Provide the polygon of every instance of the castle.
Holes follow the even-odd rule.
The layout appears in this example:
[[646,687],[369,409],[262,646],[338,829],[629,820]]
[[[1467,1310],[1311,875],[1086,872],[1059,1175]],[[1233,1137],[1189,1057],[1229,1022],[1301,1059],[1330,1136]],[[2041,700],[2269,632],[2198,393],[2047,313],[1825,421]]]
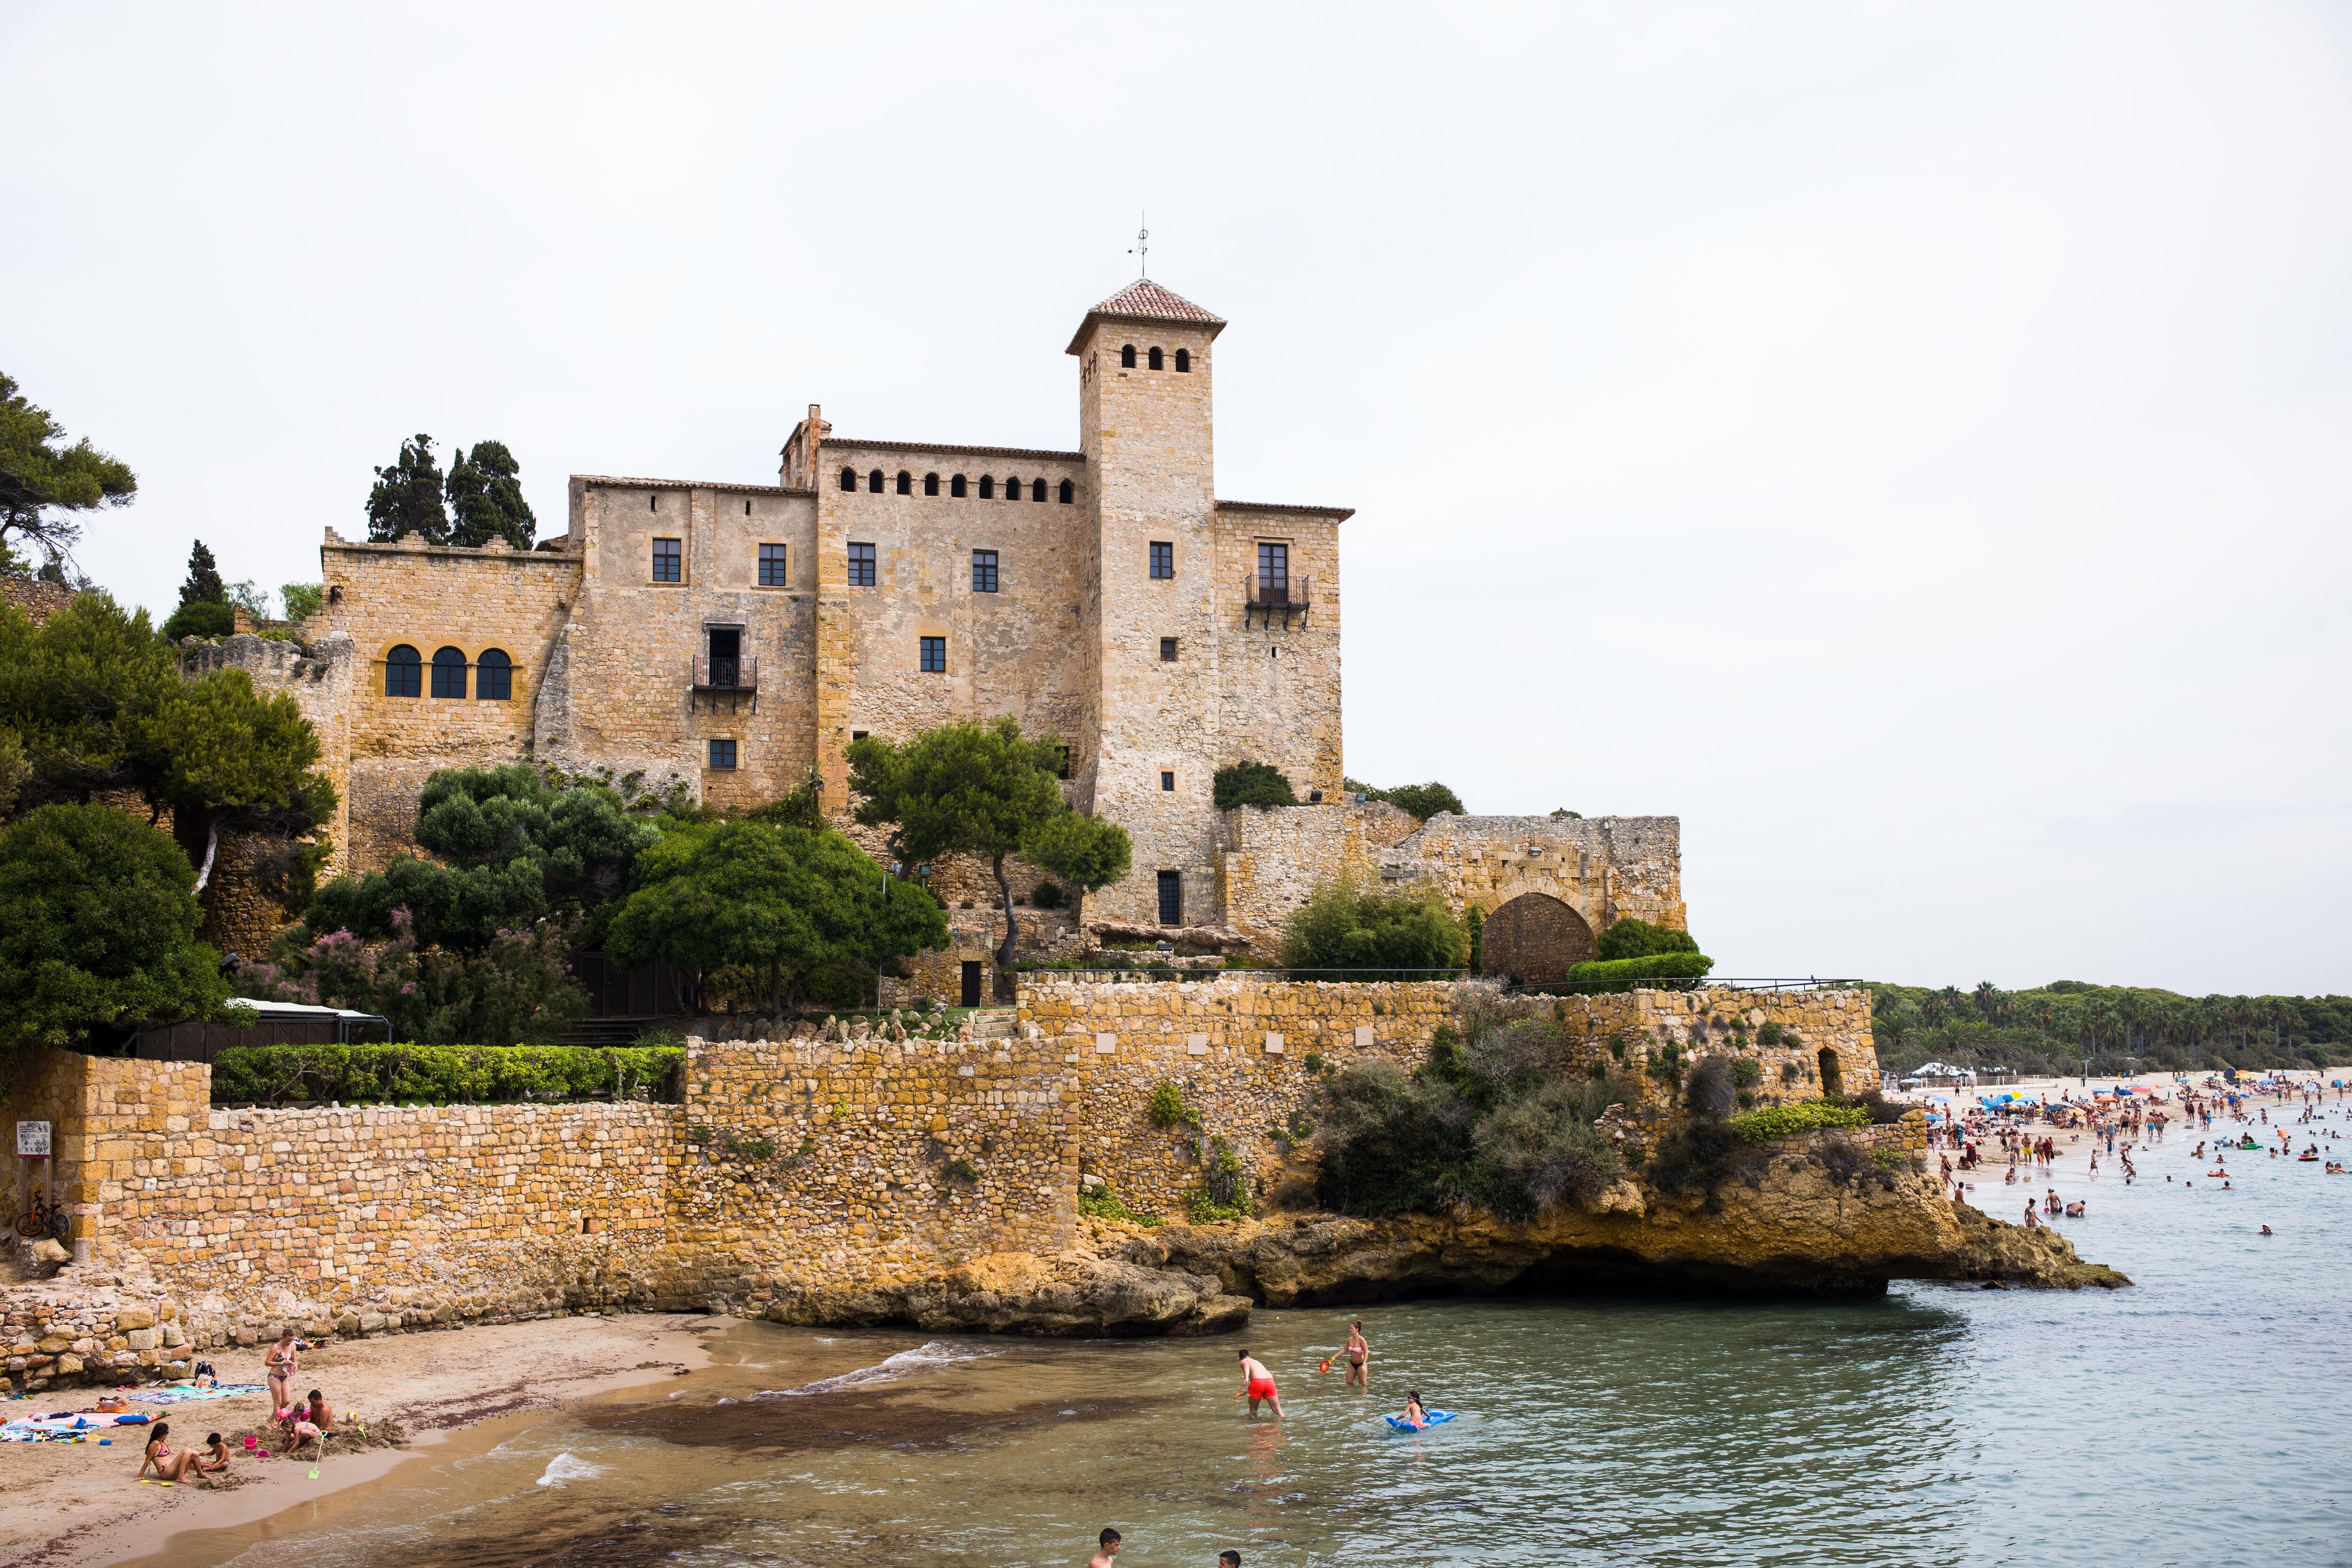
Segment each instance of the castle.
[[[299,649],[247,637],[187,650],[192,668],[230,661],[297,695],[316,726],[344,805],[334,832],[338,869],[369,869],[409,844],[418,790],[436,769],[529,760],[743,807],[781,796],[816,773],[828,811],[847,813],[849,742],[1003,714],[1064,745],[1072,805],[1121,823],[1134,839],[1134,871],[1085,901],[1085,921],[1166,928],[1219,927],[1265,952],[1297,903],[1333,877],[1435,885],[1457,910],[1486,913],[1488,968],[1542,979],[1592,953],[1594,934],[1620,914],[1684,925],[1675,818],[1412,817],[1345,792],[1340,700],[1341,507],[1220,500],[1213,489],[1213,350],[1225,321],[1146,279],[1087,310],[1066,351],[1078,362],[1079,426],[1076,450],[1036,450],[839,437],[814,405],[785,442],[775,485],[574,476],[566,531],[527,551],[347,541],[329,529],[322,550],[324,601]],[[1214,770],[1244,758],[1274,763],[1293,782],[1301,807],[1218,812],[1211,795]],[[985,893],[958,911],[958,947],[985,955]]]

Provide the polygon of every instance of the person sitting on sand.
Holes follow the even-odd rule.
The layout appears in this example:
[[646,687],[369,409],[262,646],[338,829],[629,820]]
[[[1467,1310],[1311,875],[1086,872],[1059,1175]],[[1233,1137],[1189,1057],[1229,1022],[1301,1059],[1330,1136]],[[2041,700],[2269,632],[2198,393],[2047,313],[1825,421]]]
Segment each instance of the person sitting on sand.
[[168,1484],[200,1479],[203,1473],[200,1464],[201,1453],[195,1449],[174,1453],[168,1444],[170,1427],[168,1422],[156,1424],[151,1428],[141,1467],[134,1479],[144,1479],[152,1468],[157,1479]]
[[215,1432],[207,1436],[205,1446],[197,1461],[196,1468],[210,1472],[226,1471],[229,1462],[229,1451],[220,1432]]
[[1416,1429],[1425,1428],[1428,1424],[1428,1415],[1420,1395],[1417,1390],[1410,1391],[1402,1418],[1409,1426]]

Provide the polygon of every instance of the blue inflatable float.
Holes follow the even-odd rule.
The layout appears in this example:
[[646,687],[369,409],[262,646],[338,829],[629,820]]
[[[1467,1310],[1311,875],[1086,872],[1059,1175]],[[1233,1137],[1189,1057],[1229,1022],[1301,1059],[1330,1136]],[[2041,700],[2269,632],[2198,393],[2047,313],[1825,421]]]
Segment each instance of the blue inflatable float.
[[[1384,1415],[1383,1418],[1394,1431],[1408,1432],[1424,1429],[1416,1427],[1398,1415]],[[1431,1409],[1427,1414],[1427,1425],[1433,1426],[1452,1421],[1455,1418],[1456,1413]]]

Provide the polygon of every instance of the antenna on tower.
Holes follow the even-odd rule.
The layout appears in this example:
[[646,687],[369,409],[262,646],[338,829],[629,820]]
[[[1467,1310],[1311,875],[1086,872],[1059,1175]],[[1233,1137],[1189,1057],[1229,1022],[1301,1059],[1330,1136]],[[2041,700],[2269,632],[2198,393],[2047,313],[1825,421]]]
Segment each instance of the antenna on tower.
[[1139,277],[1148,279],[1148,215],[1139,214],[1138,245],[1129,252],[1139,257]]

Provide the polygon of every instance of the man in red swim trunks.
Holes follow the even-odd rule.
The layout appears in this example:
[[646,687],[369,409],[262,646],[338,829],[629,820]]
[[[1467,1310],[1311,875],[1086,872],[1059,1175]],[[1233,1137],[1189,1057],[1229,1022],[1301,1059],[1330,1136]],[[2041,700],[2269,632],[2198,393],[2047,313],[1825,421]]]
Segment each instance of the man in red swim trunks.
[[1279,1419],[1284,1415],[1276,1384],[1268,1369],[1244,1349],[1238,1355],[1251,1416],[1255,1418],[1261,1400],[1271,1402],[1274,1415]]

